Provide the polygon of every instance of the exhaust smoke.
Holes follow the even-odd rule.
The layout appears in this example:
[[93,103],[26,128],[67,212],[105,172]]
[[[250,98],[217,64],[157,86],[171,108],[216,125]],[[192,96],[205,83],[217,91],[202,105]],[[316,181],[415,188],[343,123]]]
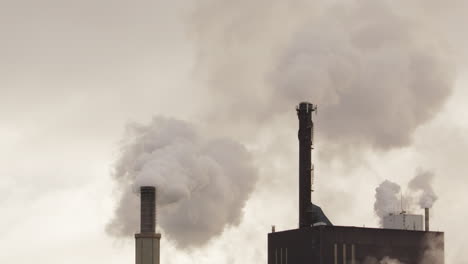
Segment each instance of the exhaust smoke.
[[[432,172],[427,170],[417,169],[416,174],[408,184],[408,191],[405,195],[405,208],[414,208],[427,209],[431,208],[437,199],[437,196],[432,187],[432,181],[435,174]],[[376,189],[374,208],[375,213],[379,219],[379,223],[382,227],[383,217],[388,215],[391,213],[398,213],[404,208],[400,208],[402,203],[401,186],[395,183],[385,179]]]
[[[358,147],[386,150],[410,145],[414,130],[434,117],[453,90],[455,66],[437,32],[413,9],[406,8],[406,1],[365,0],[359,1],[297,1],[293,3],[282,1],[250,1],[206,0],[197,6],[193,21],[197,35],[199,53],[197,71],[214,93],[222,99],[217,112],[209,111],[210,121],[229,126],[228,131],[255,130],[288,112],[297,101],[310,100],[319,103],[320,113],[316,120],[321,124],[321,135],[336,148],[333,155],[343,155],[343,149],[352,149],[354,155]],[[226,115],[250,125],[232,127],[224,122]]]
[[149,125],[133,124],[129,125],[121,149],[121,154],[115,165],[114,177],[120,196],[120,201],[117,205],[114,218],[107,226],[107,233],[117,237],[131,237],[138,229],[138,198],[134,191],[143,186],[157,186],[158,217],[158,224],[166,237],[175,242],[176,246],[183,248],[202,246],[212,238],[222,233],[225,227],[238,225],[242,217],[242,210],[257,181],[257,173],[249,153],[243,145],[228,139],[213,139],[197,131],[195,127],[187,122],[155,116]]
[[379,218],[379,223],[381,227],[383,224],[383,218],[389,214],[396,212],[396,206],[400,204],[400,200],[399,195],[401,188],[397,183],[386,180],[380,184],[376,189],[374,208],[375,213]]
[[418,205],[422,208],[432,208],[433,205],[438,198],[434,191],[432,187],[432,182],[434,177],[434,173],[430,171],[419,169],[415,177],[409,182],[408,186],[410,190],[414,192],[419,193]]

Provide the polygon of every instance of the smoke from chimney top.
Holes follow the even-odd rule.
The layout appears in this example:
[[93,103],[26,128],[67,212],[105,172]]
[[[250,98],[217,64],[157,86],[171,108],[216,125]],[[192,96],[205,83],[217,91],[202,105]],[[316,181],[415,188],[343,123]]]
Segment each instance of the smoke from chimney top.
[[155,117],[148,125],[133,124],[128,127],[126,136],[121,149],[121,155],[115,166],[114,178],[121,196],[114,217],[107,227],[108,234],[119,237],[131,237],[138,229],[138,198],[135,192],[139,187],[148,185],[157,187],[158,224],[166,237],[175,242],[176,246],[183,248],[201,246],[222,232],[226,226],[239,224],[245,203],[253,189],[257,179],[257,174],[248,151],[240,144],[227,139],[210,139],[199,133],[194,126],[183,121],[159,117]]
[[[200,55],[197,62],[197,72],[206,79],[207,85],[222,99],[217,112],[209,112],[213,120],[223,123],[227,131],[238,131],[243,128],[258,130],[258,125],[263,125],[289,111],[297,101],[312,100],[320,105],[320,115],[316,118],[320,125],[320,135],[329,143],[340,147],[334,154],[339,155],[343,154],[342,148],[352,148],[355,155],[357,147],[367,147],[384,150],[410,145],[415,129],[432,119],[452,92],[454,80],[454,65],[439,37],[432,27],[421,23],[420,14],[412,14],[403,1],[368,0],[356,1],[271,1],[253,1],[207,0],[199,5],[193,17]],[[231,126],[224,122],[226,114],[233,120],[251,121],[252,126]]]
[[155,233],[156,219],[156,191],[155,187],[151,186],[142,186],[140,189],[140,229],[141,233]]
[[432,208],[433,204],[438,198],[433,189],[432,185],[431,185],[434,177],[434,173],[430,171],[419,169],[415,177],[410,181],[408,185],[409,189],[414,192],[419,193],[418,205],[422,208]]
[[[416,207],[422,209],[431,208],[437,199],[437,196],[434,191],[431,184],[434,177],[434,173],[430,171],[421,169],[417,169],[416,174],[410,181],[408,184],[408,191],[405,195],[405,208],[411,209]],[[400,208],[402,203],[401,188],[399,184],[386,180],[376,188],[374,208],[375,213],[379,218],[380,226],[383,222],[383,217],[391,213],[398,213],[404,208]]]
[[376,189],[374,208],[375,213],[379,218],[379,223],[382,227],[384,217],[391,213],[395,213],[397,207],[400,203],[400,199],[399,195],[402,188],[397,184],[390,181],[386,180],[380,184]]

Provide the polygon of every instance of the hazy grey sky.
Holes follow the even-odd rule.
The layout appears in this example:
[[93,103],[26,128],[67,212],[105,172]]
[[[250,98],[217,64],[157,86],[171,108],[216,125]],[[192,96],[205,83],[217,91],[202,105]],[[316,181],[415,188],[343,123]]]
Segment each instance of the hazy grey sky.
[[178,250],[163,235],[161,263],[266,263],[266,237],[273,223],[280,230],[297,226],[297,120],[294,106],[301,100],[308,100],[319,105],[316,127],[316,184],[313,198],[336,225],[378,226],[378,219],[373,213],[374,189],[386,178],[405,187],[420,167],[434,172],[433,186],[438,198],[433,210],[432,228],[446,232],[446,262],[453,264],[466,263],[465,223],[466,209],[468,138],[468,121],[465,108],[468,91],[466,44],[467,5],[464,0],[370,1],[348,1],[335,5],[330,1],[276,1],[258,0],[148,1],[116,1],[0,0],[0,234],[0,263],[134,263],[134,239],[117,240],[104,232],[117,204],[111,172],[126,125],[130,120],[148,124],[153,116],[166,116],[195,123],[209,136],[230,137],[245,145],[253,155],[260,178],[244,209],[244,216],[238,226],[228,228],[204,247],[187,251]]

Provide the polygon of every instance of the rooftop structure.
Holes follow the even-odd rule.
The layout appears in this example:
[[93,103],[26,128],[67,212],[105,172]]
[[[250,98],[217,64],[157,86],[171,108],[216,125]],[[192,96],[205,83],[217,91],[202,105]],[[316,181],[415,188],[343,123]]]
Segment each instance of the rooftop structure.
[[317,112],[317,107],[304,101],[296,108],[299,120],[299,229],[277,232],[273,228],[272,233],[268,234],[268,264],[377,264],[386,259],[395,259],[405,264],[420,264],[423,259],[428,256],[437,256],[437,260],[429,263],[444,264],[444,234],[440,232],[429,232],[429,210],[425,210],[426,231],[422,231],[422,216],[405,214],[388,216],[384,222],[384,228],[368,228],[337,226],[333,226],[320,208],[312,203],[311,195],[313,178],[313,167],[311,163],[311,154],[313,139],[313,131],[312,112]]
[[383,218],[383,228],[388,229],[396,229],[407,230],[422,231],[424,230],[423,225],[423,215],[408,214],[405,212],[403,212],[399,214],[391,214]]

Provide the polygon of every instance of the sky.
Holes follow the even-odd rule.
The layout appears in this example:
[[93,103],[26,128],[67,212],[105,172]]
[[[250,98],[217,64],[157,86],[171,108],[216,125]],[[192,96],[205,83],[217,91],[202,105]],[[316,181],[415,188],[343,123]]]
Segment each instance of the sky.
[[315,119],[315,191],[312,198],[336,225],[376,227],[379,221],[373,210],[375,188],[386,179],[406,186],[420,168],[434,172],[433,188],[439,198],[432,209],[431,228],[445,232],[446,264],[467,263],[464,225],[467,187],[468,123],[464,104],[468,95],[467,54],[464,48],[468,41],[465,31],[467,5],[463,0],[369,1],[307,1],[226,0],[126,1],[0,0],[0,205],[0,263],[131,263],[135,260],[133,237],[122,238],[111,235],[105,230],[119,205],[121,187],[115,176],[115,166],[121,156],[121,143],[129,123],[150,124],[154,117],[170,118],[191,124],[206,138],[229,138],[250,152],[257,176],[239,212],[239,221],[230,222],[207,242],[191,248],[179,248],[162,229],[161,263],[266,263],[266,237],[273,224],[278,231],[297,227],[297,119],[294,106],[301,101],[310,101],[320,108]]

